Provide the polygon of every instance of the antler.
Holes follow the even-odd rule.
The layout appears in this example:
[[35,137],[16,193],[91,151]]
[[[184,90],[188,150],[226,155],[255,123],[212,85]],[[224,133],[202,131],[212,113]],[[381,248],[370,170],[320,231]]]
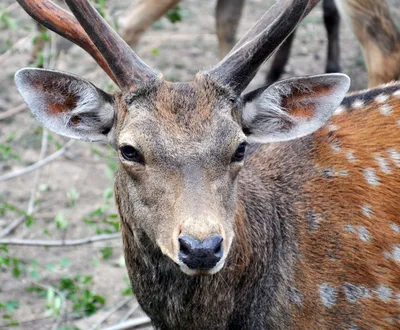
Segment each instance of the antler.
[[132,89],[146,81],[159,77],[159,73],[147,66],[123,40],[105,21],[98,13],[94,7],[86,0],[66,0],[67,4],[75,16],[75,17],[52,2],[48,0],[17,0],[20,5],[24,8],[26,12],[36,20],[51,30],[73,42],[89,53],[110,77],[119,85],[121,89]]
[[299,23],[316,5],[321,0],[279,0],[245,35],[236,45],[228,55],[223,59],[213,68],[204,74],[213,76],[223,83],[232,87],[237,93],[241,93],[248,85],[255,75],[261,64],[269,58],[274,52],[293,31]]

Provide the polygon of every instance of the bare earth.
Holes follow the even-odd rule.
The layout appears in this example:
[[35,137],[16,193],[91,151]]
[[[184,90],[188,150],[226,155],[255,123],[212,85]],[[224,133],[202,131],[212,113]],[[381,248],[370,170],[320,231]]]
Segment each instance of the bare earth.
[[[53,329],[55,318],[45,318],[46,300],[36,293],[28,292],[26,288],[33,284],[45,286],[58,285],[60,277],[78,274],[93,276],[94,285],[90,289],[105,298],[105,308],[91,316],[74,320],[70,315],[71,305],[68,301],[63,311],[65,315],[60,326],[76,326],[81,329],[88,329],[108,313],[109,309],[126,299],[120,292],[127,288],[126,271],[121,258],[123,254],[120,239],[116,239],[83,246],[54,248],[9,246],[9,254],[23,261],[25,268],[19,278],[14,278],[9,270],[0,267],[0,303],[12,300],[18,300],[21,306],[12,314],[21,324],[14,329]],[[43,240],[74,239],[96,235],[96,226],[84,223],[83,218],[104,203],[103,193],[112,186],[107,163],[115,163],[115,155],[104,146],[76,142],[67,153],[41,170],[35,197],[39,204],[46,204],[34,215],[35,221],[31,227],[21,226],[9,237]],[[172,80],[191,80],[198,70],[210,67],[218,61],[218,55],[214,24],[214,1],[184,0],[181,5],[183,21],[172,25],[165,17],[144,36],[137,51],[145,61],[161,70],[166,78]],[[13,74],[29,62],[35,24],[21,8],[16,7],[8,14],[18,22],[18,28],[10,30],[0,23],[0,62],[2,77],[0,81],[0,114],[23,103],[13,82]],[[0,175],[21,169],[39,160],[42,131],[27,109],[18,114],[0,122],[0,145],[9,146],[21,159],[4,159],[0,151]],[[285,77],[323,73],[325,65],[326,37],[322,22],[322,13],[320,5],[307,18],[298,31]],[[57,69],[74,73],[89,79],[98,86],[109,91],[114,87],[105,74],[98,68],[91,58],[78,48],[58,39],[56,44],[63,49],[68,48],[67,52],[62,52],[56,64]],[[361,49],[349,28],[342,24],[342,70],[352,78],[352,90],[366,89],[367,79]],[[26,211],[37,171],[5,182],[0,182],[0,203],[6,202]],[[239,35],[243,34],[272,4],[274,0],[247,0],[244,16],[241,22]],[[130,300],[103,323],[100,328],[117,323],[136,303],[133,295]],[[109,1],[111,16],[121,18],[131,1]],[[47,154],[57,151],[57,144],[64,145],[68,140],[51,133]],[[9,210],[4,216],[0,214],[0,231],[19,215]],[[57,229],[55,218],[61,211],[68,222],[67,231]],[[262,85],[268,65],[264,65],[249,89]],[[393,15],[400,26],[400,0],[391,0]],[[100,249],[108,246],[114,247],[111,258],[103,259]],[[74,206],[70,205],[71,198],[66,196],[74,188],[80,195]],[[32,258],[37,261],[38,278],[34,278],[29,274],[33,267],[31,263]],[[1,0],[0,11],[15,2],[11,0]],[[7,40],[18,44],[12,52],[7,52]],[[92,147],[111,155],[111,159],[99,156]],[[6,320],[1,319],[2,312],[0,308],[0,329],[5,329]],[[112,197],[109,213],[115,213]],[[142,312],[136,310],[131,317],[139,316]],[[45,228],[51,235],[45,234]]]

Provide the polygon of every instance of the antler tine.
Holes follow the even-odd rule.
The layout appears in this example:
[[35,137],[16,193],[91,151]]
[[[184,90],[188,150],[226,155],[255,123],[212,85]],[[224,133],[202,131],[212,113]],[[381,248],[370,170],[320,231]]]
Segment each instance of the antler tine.
[[69,13],[51,1],[45,0],[17,0],[21,7],[34,19],[49,29],[74,43],[79,46],[92,56],[94,59],[109,76],[114,82],[118,84],[118,81],[111,70],[105,59],[86,33],[77,20]]
[[293,31],[299,23],[317,4],[321,0],[279,0],[245,35],[225,58],[220,61],[215,67],[204,73],[214,77],[223,83],[232,87],[237,93],[241,93],[248,85],[255,75],[262,63],[268,59],[274,52]]
[[157,79],[161,76],[158,72],[147,66],[125,42],[106,22],[88,0],[65,0],[68,6],[85,31],[104,57],[122,89],[131,89],[141,84],[145,81]]

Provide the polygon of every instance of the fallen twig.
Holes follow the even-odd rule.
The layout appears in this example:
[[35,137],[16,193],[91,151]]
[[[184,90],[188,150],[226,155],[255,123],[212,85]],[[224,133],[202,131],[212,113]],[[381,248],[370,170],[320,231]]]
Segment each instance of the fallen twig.
[[[17,218],[9,224],[1,231],[0,232],[0,238],[2,238],[10,234],[16,229],[23,223],[26,221],[27,215],[28,214],[23,214]],[[55,202],[52,200],[48,200],[41,204],[34,207],[30,215],[32,215],[37,212],[53,204]]]
[[146,325],[150,325],[151,323],[151,321],[149,317],[145,316],[141,317],[140,317],[126,321],[126,322],[109,327],[102,329],[105,330],[125,330],[140,326]]
[[[28,203],[27,214],[31,215],[33,211],[35,201],[35,197],[38,183],[40,179],[40,170],[35,173],[34,183],[31,192],[30,198]],[[39,160],[37,161],[42,161],[44,158],[47,152],[48,146],[48,131],[44,128],[42,135],[41,150],[39,156]]]
[[67,240],[31,240],[14,238],[8,239],[0,239],[0,244],[11,245],[27,246],[58,247],[78,246],[81,245],[89,244],[100,241],[108,240],[117,239],[121,237],[121,233],[112,234],[98,235],[79,239]]
[[121,317],[118,324],[123,323],[129,319],[132,315],[138,308],[139,306],[139,302],[138,304],[137,300],[136,300],[129,310]]
[[99,326],[103,323],[116,312],[128,303],[134,298],[130,297],[121,301],[116,304],[102,317],[88,330],[95,330],[99,328]]
[[24,175],[40,168],[55,160],[56,159],[66,153],[73,144],[75,142],[74,140],[70,140],[60,149],[47,157],[21,170],[9,173],[0,177],[0,182],[5,181]]
[[0,113],[0,121],[3,120],[4,120],[17,114],[21,112],[27,108],[26,104],[24,103],[15,107],[4,112]]

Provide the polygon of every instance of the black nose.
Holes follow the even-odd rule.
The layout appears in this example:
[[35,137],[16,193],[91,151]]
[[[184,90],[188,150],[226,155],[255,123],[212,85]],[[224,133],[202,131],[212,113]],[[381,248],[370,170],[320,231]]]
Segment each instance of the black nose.
[[223,249],[222,244],[223,238],[220,236],[213,236],[202,241],[196,239],[188,235],[183,235],[178,238],[180,245],[179,257],[181,261],[187,265],[190,269],[194,269],[207,270],[212,269],[218,262],[222,257],[223,253]]

